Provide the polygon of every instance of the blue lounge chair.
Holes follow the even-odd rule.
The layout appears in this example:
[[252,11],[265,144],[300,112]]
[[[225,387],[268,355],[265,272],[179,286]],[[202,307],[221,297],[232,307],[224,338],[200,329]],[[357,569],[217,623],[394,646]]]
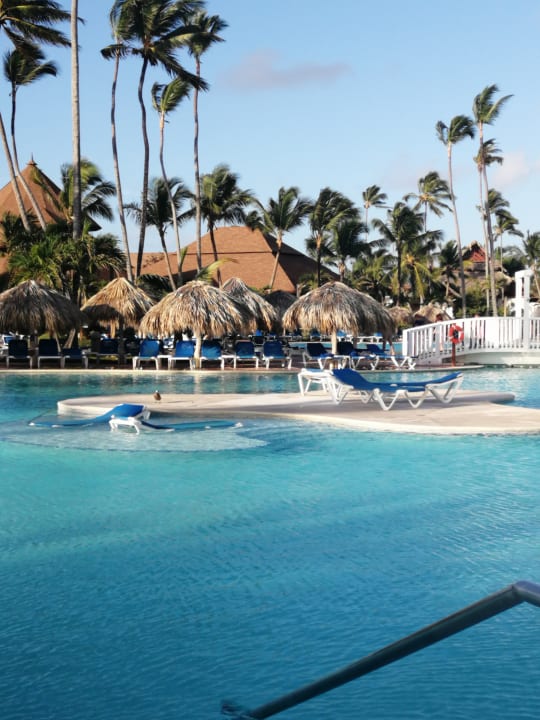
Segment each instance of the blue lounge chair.
[[357,369],[360,365],[364,366],[367,365],[370,369],[374,358],[366,351],[357,349],[351,341],[345,340],[337,341],[337,354],[342,360],[342,366],[346,366],[347,361],[352,369]]
[[320,342],[307,342],[306,347],[302,354],[305,368],[309,364],[318,364],[319,368],[324,369],[330,361],[334,359],[334,355]]
[[254,363],[255,368],[259,368],[259,357],[255,351],[255,347],[253,342],[249,340],[240,340],[235,343],[234,352],[233,365],[236,370],[238,363]]
[[11,362],[17,362],[21,361],[29,363],[29,367],[33,368],[33,362],[32,357],[29,352],[28,343],[26,339],[20,339],[14,338],[9,341],[7,356],[6,357],[6,368],[9,368]]
[[373,357],[372,368],[373,370],[381,364],[390,364],[402,370],[407,369],[414,369],[416,363],[416,359],[410,356],[401,356],[386,352],[375,343],[366,343],[366,352]]
[[195,343],[190,340],[181,340],[176,342],[174,353],[168,358],[168,368],[171,369],[179,362],[187,362],[190,369],[194,369],[194,363]]
[[421,406],[425,399],[430,396],[445,404],[450,403],[463,381],[463,374],[459,372],[454,372],[438,378],[427,381],[386,383],[369,381],[358,372],[349,368],[332,370],[327,373],[328,379],[327,388],[330,392],[335,403],[340,404],[349,392],[353,391],[357,393],[364,404],[373,400],[378,403],[383,410],[389,410],[393,407],[397,400],[404,399],[415,409]]
[[218,362],[222,370],[224,369],[224,356],[223,358],[221,343],[217,340],[203,340],[201,348],[201,365],[206,362]]
[[132,365],[134,370],[142,367],[142,363],[151,362],[155,363],[156,370],[160,370],[160,361],[159,356],[162,346],[159,340],[145,338],[141,343],[139,349],[139,354],[132,358]]
[[49,427],[53,428],[62,427],[81,427],[107,423],[114,418],[128,418],[132,417],[136,418],[141,417],[146,419],[149,415],[144,405],[139,404],[123,403],[100,415],[92,418],[84,418],[69,420],[62,420],[58,419],[49,421],[36,419],[29,422],[29,425],[39,427]]
[[42,361],[50,362],[51,361],[58,362],[60,367],[63,367],[63,358],[58,346],[56,339],[52,338],[43,338],[38,341],[37,358],[37,365],[38,369],[41,368]]
[[99,350],[97,354],[97,361],[99,365],[100,359],[105,358],[112,359],[114,358],[119,363],[120,359],[119,352],[119,343],[117,339],[106,338],[100,340],[99,345]]
[[292,360],[292,356],[285,353],[282,343],[278,340],[268,341],[264,341],[262,348],[262,357],[267,369],[269,369],[271,362],[279,362],[282,368],[283,367],[291,368]]
[[62,348],[62,367],[65,368],[68,363],[75,362],[80,362],[84,368],[88,368],[88,355],[81,348],[77,347],[70,348]]

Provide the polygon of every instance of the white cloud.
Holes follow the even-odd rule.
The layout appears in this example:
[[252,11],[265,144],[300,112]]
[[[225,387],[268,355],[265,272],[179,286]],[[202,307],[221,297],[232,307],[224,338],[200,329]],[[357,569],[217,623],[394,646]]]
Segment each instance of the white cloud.
[[250,90],[293,87],[312,85],[325,86],[352,72],[351,67],[344,63],[338,63],[323,65],[306,63],[284,68],[279,67],[280,57],[278,53],[268,50],[246,56],[242,63],[221,76],[222,80],[229,86],[239,90]]
[[506,189],[521,183],[529,178],[532,174],[536,174],[540,168],[540,162],[530,162],[523,151],[504,153],[504,161],[502,165],[496,167],[495,171],[491,174],[488,168],[488,174],[494,179],[490,180],[490,185],[500,190]]

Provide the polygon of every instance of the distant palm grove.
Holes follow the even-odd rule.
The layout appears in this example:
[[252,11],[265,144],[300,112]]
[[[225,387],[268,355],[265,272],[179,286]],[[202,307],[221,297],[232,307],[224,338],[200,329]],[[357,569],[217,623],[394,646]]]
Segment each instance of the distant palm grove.
[[[240,224],[274,237],[277,250],[267,285],[256,290],[273,290],[283,244],[290,231],[306,228],[306,253],[316,261],[317,273],[304,278],[299,292],[325,283],[329,269],[344,282],[387,304],[417,308],[431,301],[452,309],[455,316],[505,313],[505,294],[516,270],[532,269],[534,293],[540,296],[538,269],[540,258],[540,232],[522,232],[506,198],[489,184],[490,167],[505,160],[494,138],[485,138],[486,127],[493,127],[512,95],[501,95],[496,85],[487,85],[472,100],[471,115],[457,114],[445,122],[434,118],[434,130],[447,157],[446,178],[435,171],[426,173],[404,197],[389,199],[383,188],[360,178],[358,197],[348,198],[336,188],[323,187],[316,198],[304,197],[300,188],[283,184],[269,200],[260,201],[253,190],[241,187],[239,176],[219,157],[213,168],[199,168],[199,93],[212,92],[202,72],[205,53],[218,52],[227,26],[226,20],[210,13],[206,3],[198,0],[116,0],[108,7],[103,1],[103,57],[110,61],[111,83],[107,96],[110,106],[113,179],[106,180],[95,163],[81,154],[79,86],[80,17],[78,0],[72,0],[69,9],[51,0],[0,0],[0,33],[4,44],[2,93],[10,97],[10,117],[0,117],[0,133],[17,210],[0,217],[0,253],[7,258],[7,272],[0,279],[3,289],[27,279],[39,280],[81,304],[112,276],[121,273],[157,298],[183,284],[182,266],[185,253],[179,230],[188,219],[194,223],[199,278],[220,283],[218,255],[213,235],[217,226]],[[22,176],[17,149],[17,123],[30,121],[17,116],[18,92],[31,92],[33,82],[54,82],[59,69],[46,55],[48,47],[66,47],[66,63],[70,61],[73,157],[60,168],[61,192],[47,194],[56,209],[54,222],[44,214],[32,185]],[[473,143],[479,190],[475,203],[478,211],[481,269],[470,260],[470,248],[463,247],[456,196],[460,178],[453,175],[452,153],[456,143]],[[142,170],[139,198],[124,198],[122,186],[122,166],[117,149],[119,89],[138,98],[140,130]],[[189,100],[193,109],[193,135],[180,140],[193,149],[193,175],[188,181],[175,174],[171,141],[166,132],[168,116]],[[164,279],[141,274],[148,228],[158,235],[168,271]],[[139,63],[138,83],[133,87],[122,86],[122,63],[131,56]],[[202,266],[201,235],[208,232],[217,261],[207,268]],[[445,212],[453,215],[455,236],[446,241],[436,225]],[[118,221],[120,237],[100,232],[99,221]],[[151,147],[148,130],[150,122],[159,123],[159,147]],[[128,238],[126,218],[131,216],[138,228],[138,238]],[[147,83],[148,68],[163,72],[163,82]],[[512,236],[514,244],[502,243]]]

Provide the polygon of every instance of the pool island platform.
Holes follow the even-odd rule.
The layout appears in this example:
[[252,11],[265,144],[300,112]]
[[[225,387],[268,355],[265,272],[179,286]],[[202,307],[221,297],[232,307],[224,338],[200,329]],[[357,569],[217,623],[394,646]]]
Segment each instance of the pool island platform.
[[223,394],[163,394],[158,402],[152,394],[121,394],[109,396],[94,396],[68,399],[58,402],[58,414],[94,416],[123,402],[144,404],[151,413],[152,418],[175,416],[180,419],[198,417],[225,417],[238,419],[270,416],[321,423],[327,426],[342,426],[363,431],[448,435],[495,435],[540,434],[540,409],[519,407],[511,403],[516,397],[510,392],[459,391],[450,404],[444,405],[431,398],[426,399],[420,408],[414,409],[406,402],[398,402],[386,413],[375,403],[364,404],[351,393],[340,405],[333,403],[326,391],[314,390],[303,396],[299,393]]

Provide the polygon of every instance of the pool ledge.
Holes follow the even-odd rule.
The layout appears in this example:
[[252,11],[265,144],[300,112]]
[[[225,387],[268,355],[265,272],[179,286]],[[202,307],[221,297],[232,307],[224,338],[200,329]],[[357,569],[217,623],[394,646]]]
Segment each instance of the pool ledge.
[[58,402],[58,413],[66,414],[96,415],[123,402],[144,403],[154,416],[172,414],[179,416],[213,416],[244,417],[279,416],[337,426],[346,426],[360,430],[424,434],[466,435],[489,434],[513,435],[520,434],[540,434],[540,409],[524,408],[511,404],[515,394],[508,392],[459,392],[450,405],[443,405],[429,398],[416,411],[405,402],[396,404],[390,412],[383,412],[375,402],[365,405],[352,395],[348,396],[341,405],[335,405],[323,391],[312,391],[305,396],[295,393],[263,394],[162,394],[162,400],[157,402],[151,394],[126,394],[68,399]]

